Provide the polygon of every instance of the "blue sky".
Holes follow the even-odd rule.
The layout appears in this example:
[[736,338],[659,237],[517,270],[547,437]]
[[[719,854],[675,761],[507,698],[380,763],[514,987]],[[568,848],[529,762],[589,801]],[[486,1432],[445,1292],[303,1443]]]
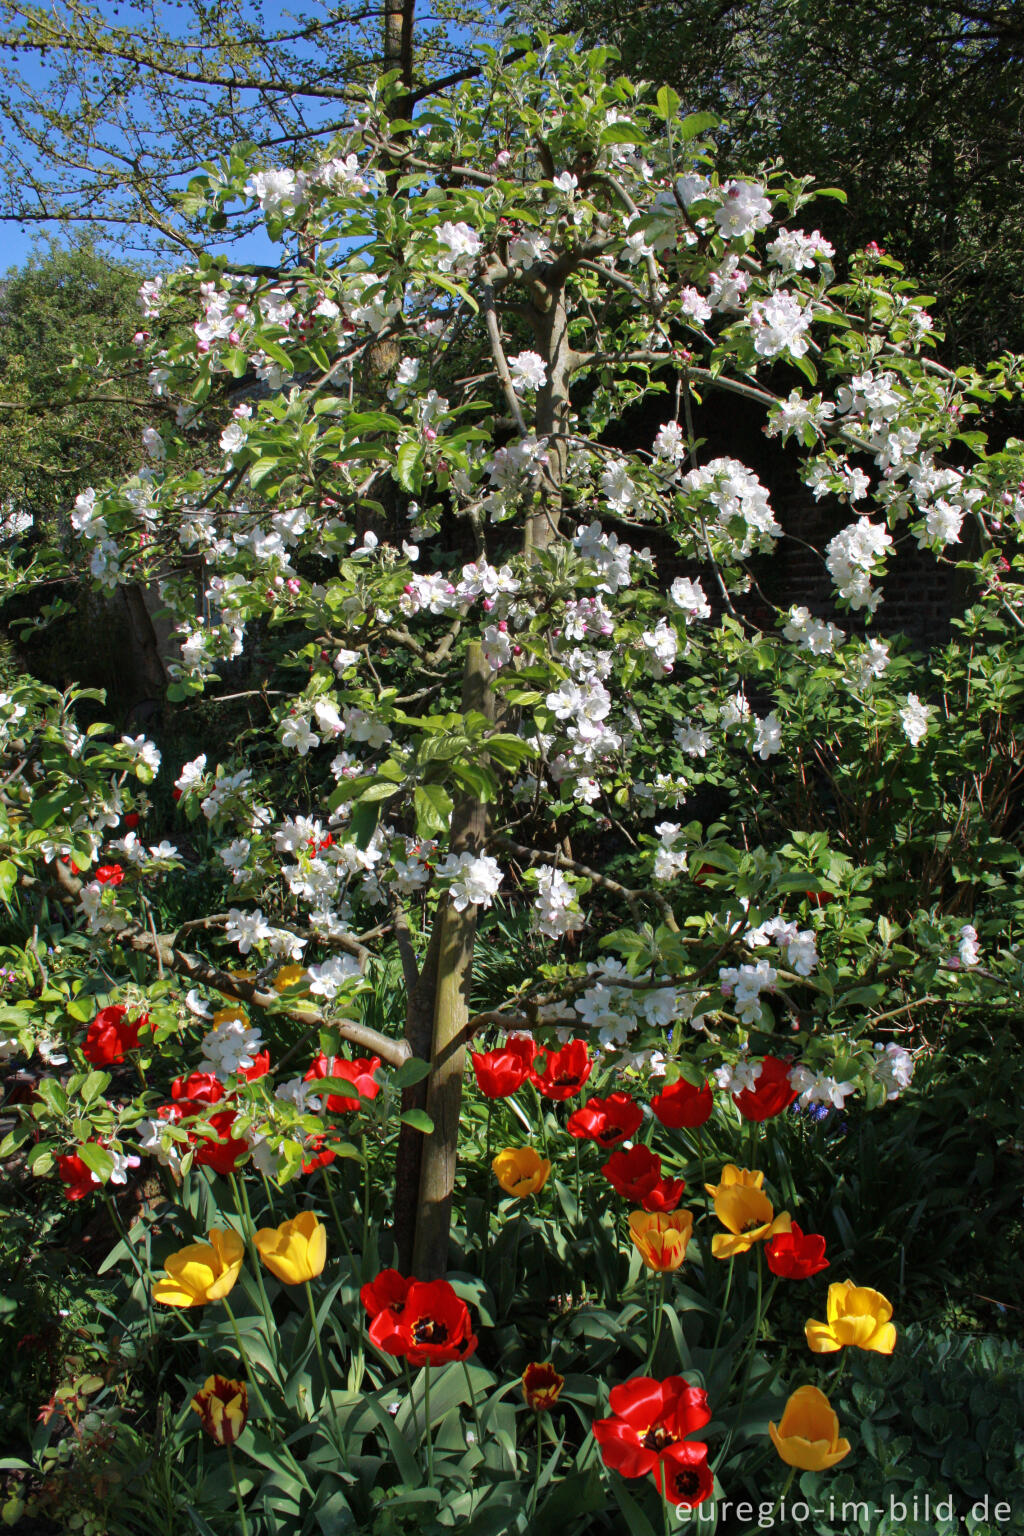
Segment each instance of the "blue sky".
[[[22,264],[36,249],[47,250],[50,238],[67,239],[59,223],[38,223],[20,224],[3,220],[0,224],[0,271]],[[296,13],[308,17],[328,8],[329,0],[296,0],[294,11],[277,0],[257,1],[252,9],[263,28],[269,29],[293,21]],[[140,37],[148,31],[147,7],[119,5],[117,0],[98,0],[95,10],[118,26],[136,26]],[[273,259],[274,249],[262,231],[256,231],[240,242],[219,247],[212,245],[206,247],[213,253],[230,249],[240,260],[258,262]],[[42,89],[49,83],[50,67],[29,54],[17,55],[17,67],[28,90]],[[145,262],[139,253],[127,249],[132,243],[130,231],[113,226],[105,239],[102,230],[95,225],[86,225],[79,228],[91,229],[113,254],[123,251],[129,258]],[[172,0],[155,0],[161,24],[169,30],[182,27],[182,8],[175,6]],[[476,0],[486,20],[497,22],[499,5],[490,6],[489,0]],[[453,40],[462,42],[470,40],[464,28],[451,28]],[[427,11],[427,5],[421,0],[419,10]],[[331,9],[342,10],[342,5],[332,4]],[[241,8],[249,9],[245,0],[241,0]]]

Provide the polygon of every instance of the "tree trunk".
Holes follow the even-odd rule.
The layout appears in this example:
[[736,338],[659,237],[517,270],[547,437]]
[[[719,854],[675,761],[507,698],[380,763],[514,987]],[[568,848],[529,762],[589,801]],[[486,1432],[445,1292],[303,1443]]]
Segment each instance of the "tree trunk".
[[[426,1083],[403,1099],[403,1109],[423,1106],[433,1122],[433,1131],[427,1137],[407,1126],[401,1128],[396,1166],[395,1225],[399,1269],[425,1280],[445,1275],[457,1157],[465,1051],[464,1031],[467,1020],[478,909],[471,904],[460,914],[446,895],[439,904],[426,961],[408,1006],[406,1038],[416,1056],[431,1059],[432,1072]],[[487,832],[487,804],[467,793],[458,799],[452,814],[450,849],[453,854],[481,851]],[[477,711],[493,718],[494,696],[489,687],[490,671],[479,642],[472,642],[467,650],[462,697],[463,712]]]

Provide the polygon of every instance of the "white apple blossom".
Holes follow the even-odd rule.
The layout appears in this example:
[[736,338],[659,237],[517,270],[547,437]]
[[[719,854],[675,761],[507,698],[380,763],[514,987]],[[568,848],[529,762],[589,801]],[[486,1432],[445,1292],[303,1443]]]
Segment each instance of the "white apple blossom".
[[333,956],[319,965],[308,966],[307,972],[311,994],[322,996],[329,1001],[333,999],[352,982],[361,979],[361,970],[358,960],[348,955]]
[[280,738],[282,746],[295,749],[299,755],[304,757],[314,748],[320,745],[320,737],[313,732],[310,721],[303,715],[291,716],[284,722]]
[[734,180],[725,185],[722,205],[714,215],[715,222],[726,239],[742,238],[766,227],[771,221],[771,204],[765,194],[764,188],[754,183]]
[[515,393],[521,394],[528,389],[539,389],[545,384],[547,376],[546,365],[540,355],[528,350],[508,359],[509,373]]
[[753,331],[755,351],[761,356],[772,359],[785,351],[792,357],[801,357],[806,354],[809,344],[805,334],[812,320],[811,309],[792,294],[780,291],[763,301],[755,302],[751,307],[749,319]]
[[144,736],[131,737],[124,734],[121,738],[121,745],[127,748],[131,759],[134,764],[143,766],[155,775],[159,770],[161,762],[161,753],[155,745]]
[[768,259],[785,273],[794,273],[812,268],[819,259],[831,260],[835,253],[834,248],[816,229],[808,236],[804,231],[781,228],[777,237],[766,246]]
[[891,1042],[885,1045],[877,1041],[874,1047],[876,1055],[873,1067],[875,1077],[885,1087],[887,1099],[891,1101],[897,1099],[910,1084],[914,1074],[915,1064],[913,1055],[903,1047]]
[[972,924],[965,924],[960,929],[959,937],[958,956],[961,965],[967,968],[971,968],[979,964],[981,956],[978,934]]
[[455,911],[462,912],[471,904],[487,908],[491,906],[503,879],[501,868],[494,858],[486,854],[477,856],[467,852],[456,855],[449,853],[437,867],[436,873],[439,879],[450,882],[448,889]]
[[271,926],[265,919],[261,909],[257,908],[251,912],[231,908],[228,913],[228,920],[225,930],[225,936],[228,942],[235,943],[242,955],[248,954],[254,945],[266,939],[271,931]]
[[912,746],[916,747],[928,733],[931,717],[935,712],[935,706],[922,704],[917,694],[909,693],[903,708],[898,712],[904,733]]

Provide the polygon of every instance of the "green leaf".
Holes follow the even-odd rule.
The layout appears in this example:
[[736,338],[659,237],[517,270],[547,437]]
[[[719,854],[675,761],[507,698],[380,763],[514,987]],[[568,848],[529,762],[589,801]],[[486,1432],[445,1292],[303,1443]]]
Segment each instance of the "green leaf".
[[401,1122],[426,1135],[434,1134],[434,1122],[425,1112],[419,1109],[413,1109],[408,1111],[401,1116]]
[[401,786],[383,781],[377,781],[364,790],[358,798],[363,802],[371,802],[388,800],[401,792]]
[[680,105],[680,98],[674,90],[667,86],[663,86],[657,91],[656,102],[656,110],[661,119],[666,122],[673,118],[677,115]]
[[497,789],[497,785],[492,775],[479,765],[457,762],[453,764],[453,774],[476,798],[485,803],[494,799]]
[[10,899],[17,882],[19,873],[16,864],[6,859],[0,862],[0,896],[6,904],[10,905]]
[[400,486],[409,493],[418,493],[421,487],[423,470],[423,449],[421,443],[407,442],[402,444],[398,451],[395,469],[396,477]]
[[711,113],[705,112],[697,112],[685,117],[679,127],[680,134],[684,140],[688,142],[707,133],[712,131],[719,126],[719,119]]
[[444,833],[448,831],[453,805],[452,799],[444,787],[438,784],[418,785],[414,791],[414,805],[416,820],[416,829],[418,837],[428,837],[435,833]]
[[420,1058],[412,1057],[405,1062],[391,1074],[391,1082],[394,1087],[400,1090],[410,1087],[421,1081],[430,1075],[432,1069],[430,1063]]
[[113,1158],[109,1151],[93,1142],[87,1142],[80,1148],[79,1155],[87,1167],[104,1183],[108,1180],[114,1169],[114,1163]]

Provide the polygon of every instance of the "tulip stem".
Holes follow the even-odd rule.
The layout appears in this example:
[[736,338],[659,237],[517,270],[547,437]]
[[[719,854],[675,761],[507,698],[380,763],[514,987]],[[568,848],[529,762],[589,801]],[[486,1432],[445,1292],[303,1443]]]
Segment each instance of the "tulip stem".
[[667,1471],[664,1461],[661,1465],[661,1498],[663,1518],[663,1524],[665,1536],[671,1536],[672,1529],[669,1498],[668,1497],[668,1482]]
[[131,1262],[141,1283],[146,1305],[146,1314],[149,1334],[152,1339],[154,1331],[153,1310],[149,1279],[121,1221],[114,1202],[104,1189],[102,1197],[113,1225],[128,1253]]
[[461,1363],[464,1373],[477,1435],[477,1443],[483,1455],[483,1432],[468,1362],[464,1359]]
[[844,1348],[841,1353],[840,1361],[829,1388],[829,1397],[833,1394],[843,1376],[849,1352],[848,1348]]
[[361,1259],[359,1277],[360,1281],[364,1281],[366,1277],[365,1270],[370,1218],[371,1174],[370,1164],[365,1152],[365,1133],[360,1140],[360,1149],[363,1155],[364,1165],[364,1183],[362,1221]]
[[773,1507],[766,1524],[770,1529],[774,1524],[775,1516],[783,1505],[796,1474],[797,1469],[794,1465],[790,1470],[781,1492]]
[[574,1141],[575,1165],[575,1229],[578,1242],[581,1235],[581,1186],[580,1163],[580,1141],[577,1137]]
[[541,1411],[537,1410],[535,1414],[536,1444],[535,1464],[533,1485],[529,1508],[530,1520],[534,1518],[539,1497],[539,1485],[543,1461],[543,1440]]
[[249,1536],[249,1529],[246,1517],[244,1504],[238,1482],[232,1446],[227,1442],[226,1447],[231,1478],[238,1506],[241,1536]]
[[430,1381],[431,1367],[427,1363],[424,1367],[424,1407],[427,1474],[428,1486],[433,1488],[434,1478],[432,1429],[430,1407]]
[[253,1391],[254,1395],[258,1397],[262,1405],[263,1412],[271,1426],[275,1422],[263,1392],[256,1379],[249,1360],[234,1313],[226,1297],[221,1299],[232,1326],[244,1371],[249,1384]]
[[346,1471],[350,1470],[347,1446],[341,1427],[337,1409],[332,1395],[325,1357],[323,1351],[317,1319],[315,1305],[310,1280],[305,1280],[304,1284],[310,1315],[313,1338],[326,1396],[337,1439],[337,1449],[345,1465]]
[[730,1255],[726,1286],[718,1322],[714,1343],[712,1349],[712,1364],[717,1351],[728,1306],[732,1283],[735,1260],[735,1255]]
[[485,1281],[490,1248],[490,1241],[492,1206],[492,1121],[494,1106],[494,1099],[488,1096],[485,1138],[485,1158],[484,1163],[485,1181],[484,1231],[483,1254],[483,1267]]
[[656,1277],[657,1293],[657,1298],[655,1307],[649,1356],[644,1370],[653,1369],[656,1350],[660,1339],[664,1310],[664,1298],[666,1279],[666,1275],[663,1271]]
[[271,1216],[272,1218],[276,1216],[276,1209],[269,1180],[265,1172],[261,1172],[261,1176],[265,1191]]
[[406,1356],[401,1356],[412,1420],[412,1426],[414,1439],[419,1436],[417,1407],[411,1371]]
[[[255,1273],[260,1296],[265,1326],[268,1349],[272,1350],[276,1330],[270,1305],[263,1278],[261,1261],[255,1243],[255,1226],[244,1181],[240,1182],[232,1171],[228,1176],[233,1193],[236,1210],[243,1225],[246,1243]],[[281,1384],[280,1373],[276,1371],[279,1386]]]
[[340,1241],[352,1265],[353,1276],[356,1277],[356,1260],[341,1221],[331,1184],[330,1177],[325,1167],[322,1171],[322,1177],[333,1219]]

